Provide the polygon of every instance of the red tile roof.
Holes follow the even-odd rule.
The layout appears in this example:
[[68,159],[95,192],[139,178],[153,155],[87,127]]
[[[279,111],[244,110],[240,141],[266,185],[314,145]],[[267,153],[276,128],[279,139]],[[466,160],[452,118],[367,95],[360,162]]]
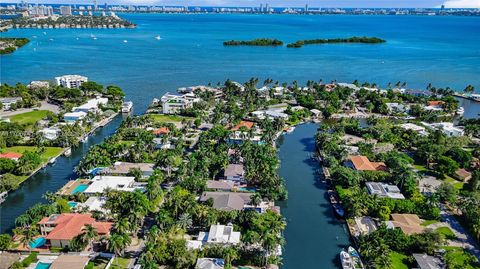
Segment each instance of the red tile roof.
[[24,154],[13,152],[6,152],[4,153],[0,153],[0,158],[13,159],[18,159],[22,157],[23,155]]
[[383,171],[387,168],[384,162],[372,162],[365,156],[349,156],[349,158],[356,170],[363,171]]
[[444,104],[444,102],[442,101],[429,101],[427,102],[428,106],[440,106]]
[[43,218],[39,223],[40,225],[45,224],[51,225],[56,227],[46,236],[46,239],[51,240],[70,240],[82,233],[82,229],[87,225],[91,225],[97,230],[98,234],[108,234],[113,224],[109,222],[98,222],[88,214],[65,213],[60,215],[55,215],[48,217]]
[[238,130],[242,127],[246,127],[247,129],[251,129],[253,127],[254,123],[249,121],[241,121],[240,123],[233,127],[232,128],[231,130],[233,131],[237,131]]
[[169,129],[166,127],[163,127],[153,130],[153,134],[156,135],[168,134],[169,133]]

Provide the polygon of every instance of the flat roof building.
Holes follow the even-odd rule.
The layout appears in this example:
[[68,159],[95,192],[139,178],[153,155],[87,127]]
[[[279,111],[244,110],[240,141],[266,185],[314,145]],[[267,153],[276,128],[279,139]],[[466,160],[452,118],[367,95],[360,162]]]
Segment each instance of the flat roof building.
[[136,188],[133,186],[135,181],[135,177],[119,176],[105,176],[96,176],[91,180],[91,184],[85,189],[84,193],[88,195],[89,194],[94,194],[103,193],[106,189],[110,189],[120,191],[134,191]]
[[76,75],[62,75],[64,76],[55,77],[56,82],[57,86],[62,86],[68,88],[80,88],[81,84],[88,81],[88,78],[84,76]]
[[404,195],[402,194],[400,190],[397,186],[379,182],[366,182],[366,186],[368,191],[370,195],[376,195],[379,197],[385,197],[395,199],[405,199]]

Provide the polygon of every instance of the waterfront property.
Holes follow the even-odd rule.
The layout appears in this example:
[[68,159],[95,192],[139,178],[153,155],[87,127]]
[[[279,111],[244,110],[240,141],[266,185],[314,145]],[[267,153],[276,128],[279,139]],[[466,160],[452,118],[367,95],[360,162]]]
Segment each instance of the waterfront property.
[[0,153],[0,158],[7,159],[9,159],[17,162],[23,155],[23,154],[15,152],[3,152],[5,153]]
[[80,88],[80,87],[83,83],[88,81],[88,78],[84,76],[78,75],[62,75],[64,76],[55,77],[55,79],[57,86],[62,86],[66,88]]
[[102,105],[106,105],[108,102],[108,98],[103,98],[97,97],[99,98],[90,99],[85,103],[77,107],[72,108],[72,112],[83,112],[87,113],[90,112],[94,112],[98,111],[99,107]]
[[405,199],[404,195],[401,192],[399,188],[395,185],[387,184],[380,182],[366,182],[365,184],[370,195],[376,195],[379,197],[386,197],[394,199]]
[[102,193],[107,189],[115,190],[120,191],[133,191],[138,188],[134,186],[135,181],[135,177],[123,176],[107,176],[102,175],[92,178],[90,183],[86,189],[82,192],[88,195],[94,195]]
[[38,223],[40,227],[41,235],[44,236],[47,241],[47,245],[51,247],[56,247],[63,248],[69,245],[72,239],[82,233],[82,231],[86,225],[90,225],[95,228],[99,235],[109,235],[112,225],[110,222],[98,222],[89,214],[63,213],[65,214],[55,214],[44,218]]
[[345,166],[346,166],[358,171],[383,171],[387,169],[385,163],[381,162],[372,162],[365,156],[355,156],[351,155],[353,156],[349,156],[347,161],[345,162]]
[[423,125],[431,129],[435,130],[439,130],[441,131],[446,135],[450,137],[454,137],[463,136],[465,135],[465,131],[463,127],[459,126],[453,126],[455,125],[451,122],[447,122],[431,123],[422,122]]
[[162,108],[162,112],[165,114],[175,114],[181,111],[182,110],[192,107],[194,102],[196,102],[200,100],[193,95],[191,94],[178,95],[174,94],[167,93],[161,97]]
[[82,111],[78,111],[80,112],[69,112],[64,114],[63,118],[65,122],[70,123],[74,123],[85,118],[87,115],[87,113]]
[[414,214],[391,214],[391,219],[393,220],[386,222],[387,226],[387,227],[394,228],[398,228],[402,230],[405,234],[409,235],[421,233],[424,229],[424,227],[420,225],[422,222],[418,215]]
[[224,174],[224,178],[227,180],[234,181],[238,183],[241,183],[245,181],[245,172],[243,164],[229,164],[225,169]]

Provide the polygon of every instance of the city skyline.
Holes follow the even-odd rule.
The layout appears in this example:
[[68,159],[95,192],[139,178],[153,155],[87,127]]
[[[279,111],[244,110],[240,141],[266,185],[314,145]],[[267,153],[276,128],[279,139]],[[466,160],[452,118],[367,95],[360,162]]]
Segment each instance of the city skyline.
[[[306,4],[312,7],[329,8],[418,8],[437,8],[443,5],[447,8],[480,8],[480,0],[474,0],[403,0],[399,1],[387,0],[368,0],[364,1],[350,0],[342,0],[338,1],[332,0],[312,0],[308,1],[282,0],[271,1],[257,0],[180,0],[115,0],[113,1],[104,1],[108,4],[113,5],[161,5],[173,6],[177,5],[200,6],[246,6],[250,7],[268,3],[272,7],[302,7]],[[75,0],[41,0],[37,1],[31,1],[32,4],[93,4],[93,1]],[[13,1],[10,3],[20,3],[20,1]],[[100,4],[105,2],[99,1]]]

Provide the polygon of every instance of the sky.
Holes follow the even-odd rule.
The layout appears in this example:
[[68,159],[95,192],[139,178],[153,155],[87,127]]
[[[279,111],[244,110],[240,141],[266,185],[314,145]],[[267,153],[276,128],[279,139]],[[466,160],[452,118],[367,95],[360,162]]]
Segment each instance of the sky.
[[[448,8],[480,8],[480,0],[267,0],[180,0],[97,0],[98,3],[117,4],[150,5],[178,5],[201,6],[258,6],[262,3],[267,3],[271,6],[285,7],[289,6],[294,7],[303,7],[306,3],[311,7],[337,7],[346,8],[350,7],[365,8],[381,7],[392,8],[398,7],[409,8],[424,8],[439,7],[443,4]],[[93,1],[83,0],[26,0],[30,3],[73,4],[80,4],[93,3]]]

